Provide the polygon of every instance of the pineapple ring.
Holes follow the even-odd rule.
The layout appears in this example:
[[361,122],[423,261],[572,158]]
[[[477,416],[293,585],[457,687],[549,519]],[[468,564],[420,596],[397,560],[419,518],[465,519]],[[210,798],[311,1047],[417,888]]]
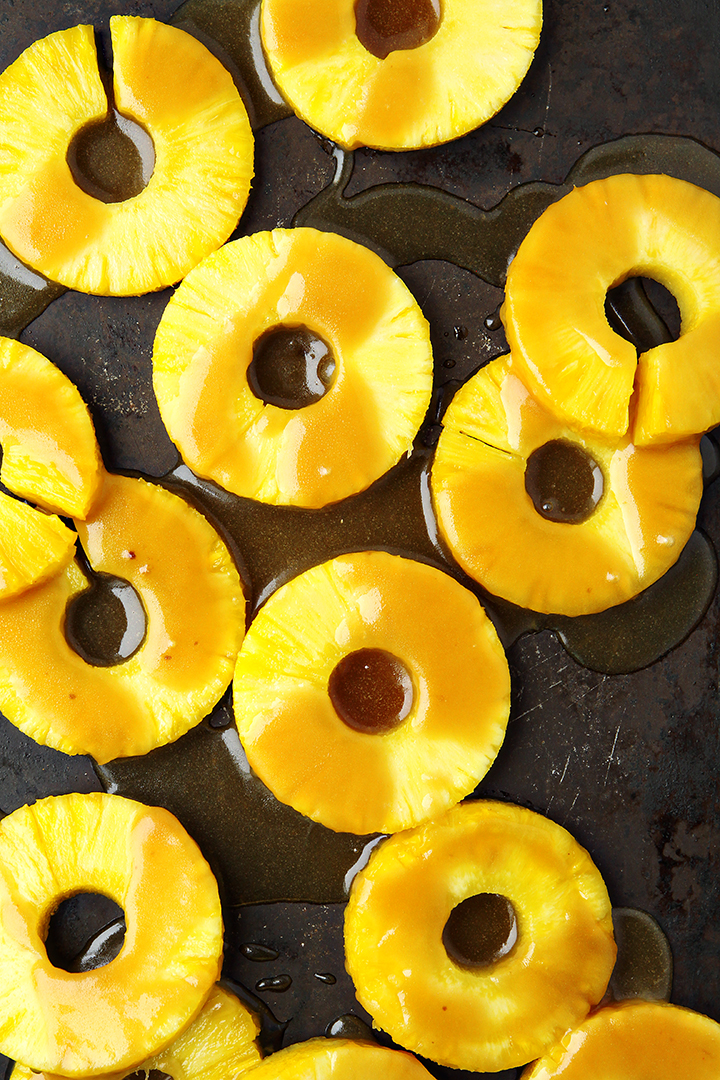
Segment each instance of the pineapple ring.
[[397,46],[384,58],[365,47],[356,31],[356,0],[263,0],[261,12],[261,38],[273,77],[298,116],[346,149],[367,146],[388,150],[409,149],[440,144],[467,133],[493,116],[516,90],[525,75],[538,44],[542,20],[542,0],[509,0],[501,5],[494,0],[442,0],[440,21],[433,36],[417,47]]
[[[573,616],[600,611],[628,600],[657,580],[677,559],[694,528],[702,490],[702,466],[698,437],[668,445],[636,447],[627,435],[616,440],[573,430],[555,417],[530,394],[516,372],[514,357],[504,356],[491,361],[459,390],[446,412],[431,474],[432,492],[440,529],[455,558],[469,575],[495,595],[532,610]],[[557,439],[584,449],[598,465],[604,477],[604,492],[594,511],[580,524],[548,520],[537,511],[526,489],[526,467],[534,450]]]
[[86,193],[75,183],[66,156],[73,136],[90,122],[105,118],[109,103],[98,70],[93,28],[87,24],[56,32],[30,46],[0,77],[0,235],[19,258],[50,279],[80,291],[103,295],[132,295],[160,289],[175,282],[231,234],[247,201],[252,175],[253,138],[246,111],[229,73],[197,39],[174,27],[139,17],[115,16],[110,20],[114,60],[114,107],[146,128],[154,142],[155,168],[145,188],[135,198],[106,203]]
[[561,1075],[564,1080],[640,1080],[678,1080],[716,1080],[720,1073],[720,1025],[706,1016],[678,1006],[660,1002],[628,1001],[601,1008],[582,1024],[566,1034],[560,1043],[549,1050],[522,1074],[522,1080],[550,1080]]
[[332,1080],[428,1080],[430,1075],[418,1060],[407,1053],[382,1047],[377,1044],[333,1037],[329,1038],[316,1038],[289,1046],[270,1056],[253,1072],[253,1080]]
[[[111,795],[94,793],[49,797],[15,811],[0,822],[0,961],[7,974],[0,999],[0,1052],[37,1070],[82,1077],[131,1066],[166,1046],[198,1014],[220,973],[224,929],[216,881],[197,846],[170,812]],[[121,953],[107,965],[80,973],[68,973],[51,965],[42,941],[52,912],[64,898],[84,892],[102,893],[114,899],[125,911],[127,929]]]
[[[472,790],[491,765],[504,738],[510,703],[510,680],[506,658],[493,627],[474,595],[445,573],[427,565],[379,550],[342,556],[308,570],[277,590],[255,617],[238,657],[233,688],[237,728],[251,767],[280,800],[331,829],[356,833],[393,832],[423,821],[457,802]],[[330,682],[341,661],[364,650],[388,652],[405,667],[413,686],[409,713],[391,730],[378,734],[352,728],[341,719],[331,698]]]
[[[102,763],[119,756],[139,755],[180,737],[208,713],[228,686],[244,630],[244,598],[238,575],[227,550],[209,523],[178,496],[139,479],[106,474],[103,489],[87,521],[76,523],[81,543],[94,570],[129,580],[141,598],[147,617],[147,630],[141,647],[127,660],[114,666],[98,667],[85,662],[69,645],[63,632],[67,602],[87,588],[88,582],[75,562],[44,584],[0,604],[0,707],[8,719],[36,741],[68,753],[87,753]],[[172,537],[173,552],[167,552],[168,537]]]
[[[354,879],[345,919],[346,964],[360,1001],[379,1026],[401,1045],[445,1066],[484,1072],[516,1067],[536,1057],[582,1019],[604,994],[615,960],[610,901],[602,877],[587,853],[561,826],[524,808],[510,804],[478,801],[459,805],[425,826],[388,838],[373,851],[368,864]],[[444,947],[443,932],[451,912],[467,898],[480,894],[496,894],[511,901],[517,921],[517,939],[507,953],[493,963],[472,969],[455,964]]]
[[[720,199],[699,187],[668,176],[619,174],[587,184],[550,206],[532,226],[510,266],[502,315],[514,361],[533,392],[562,419],[610,436],[620,436],[630,430],[637,446],[699,433],[720,422],[720,370],[717,363],[717,344],[720,331]],[[666,286],[677,300],[682,318],[681,336],[675,341],[659,345],[637,357],[635,347],[610,328],[604,310],[607,290],[632,276],[650,276]],[[634,421],[628,405],[634,392],[636,401]]]
[[[158,327],[153,354],[153,381],[162,419],[189,467],[235,494],[271,503],[318,507],[363,490],[408,452],[428,406],[432,387],[432,354],[427,323],[408,288],[375,253],[339,235],[303,228],[253,234],[224,246],[188,275],[168,303]],[[255,343],[270,330],[305,327],[329,344],[336,364],[332,385],[318,401],[297,409],[268,404],[252,390],[248,378]]]

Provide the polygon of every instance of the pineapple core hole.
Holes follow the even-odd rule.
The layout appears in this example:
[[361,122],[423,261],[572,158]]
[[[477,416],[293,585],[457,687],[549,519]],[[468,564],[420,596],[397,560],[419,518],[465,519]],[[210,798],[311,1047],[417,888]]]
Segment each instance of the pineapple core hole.
[[330,699],[340,719],[352,729],[366,734],[385,734],[399,727],[410,713],[414,696],[411,676],[401,661],[382,649],[368,648],[355,651],[342,658],[332,671],[327,685]]
[[393,51],[414,49],[429,42],[436,34],[441,22],[441,0],[355,0],[356,36],[367,51],[383,60]]
[[257,338],[253,347],[253,357],[247,372],[248,385],[256,397],[269,404],[286,409],[299,409],[314,403],[323,397],[334,381],[336,363],[330,346],[320,335],[302,325],[296,326],[279,325],[270,328]]
[[460,967],[470,969],[487,967],[508,954],[514,945],[518,936],[516,915],[512,903],[500,894],[482,893],[468,897],[453,909],[443,929],[442,940],[448,956]]
[[528,457],[525,474],[525,487],[537,512],[543,517],[553,522],[576,524],[586,521],[592,514],[602,498],[604,487],[603,473],[599,466],[587,451],[577,444],[566,440],[552,440],[536,448]]
[[135,589],[125,580],[106,574],[95,574],[89,588],[76,595],[68,603],[65,616],[65,636],[68,643],[79,656],[89,664],[100,667],[114,666],[131,658],[144,642],[147,624],[145,609]]
[[105,118],[87,123],[73,137],[67,150],[67,162],[76,184],[89,195],[105,203],[121,202],[139,195],[148,184],[155,166],[155,155],[152,137],[139,123],[111,108]]
[[630,277],[609,290],[606,296],[605,307],[606,318],[614,331],[634,345],[639,355],[655,347],[678,339],[681,331],[681,316],[676,299],[662,284],[649,278],[639,277]]
[[45,943],[48,958],[53,966],[74,973],[90,970],[110,963],[119,953],[123,945],[125,934],[125,922],[123,910],[115,901],[101,894],[91,893],[79,893],[62,901],[50,917]]

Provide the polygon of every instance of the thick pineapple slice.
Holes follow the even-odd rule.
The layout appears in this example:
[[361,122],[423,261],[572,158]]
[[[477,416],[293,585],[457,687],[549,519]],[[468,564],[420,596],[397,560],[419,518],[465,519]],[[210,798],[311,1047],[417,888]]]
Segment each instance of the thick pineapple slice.
[[[216,881],[196,845],[175,818],[166,811],[107,794],[95,793],[47,798],[18,810],[0,822],[0,962],[3,972],[3,992],[0,996],[0,1051],[36,1070],[83,1077],[136,1064],[165,1047],[198,1013],[219,975],[223,941],[223,927]],[[50,916],[63,899],[84,892],[107,894],[124,909],[127,928],[122,952],[107,965],[80,973],[70,973],[52,966],[43,945]]]
[[445,1066],[479,1071],[497,1071],[527,1063],[583,1019],[604,994],[615,959],[610,902],[602,878],[587,853],[564,829],[538,814],[511,804],[478,801],[459,805],[435,821],[383,841],[354,880],[345,920],[346,962],[359,999],[378,1025],[401,1045]]
[[254,1080],[333,1080],[428,1080],[430,1074],[417,1059],[404,1052],[385,1048],[376,1044],[337,1038],[317,1038],[285,1048],[269,1057],[251,1074]]
[[716,1080],[720,1073],[720,1025],[707,1017],[687,1009],[664,1003],[629,1001],[601,1008],[582,1024],[566,1033],[559,1044],[553,1047],[523,1073],[522,1080],[548,1080],[561,1076],[565,1080],[679,1080]]
[[[523,378],[543,402],[565,421],[614,437],[630,431],[637,445],[700,433],[720,422],[720,370],[716,361],[720,334],[720,199],[701,188],[667,176],[622,174],[588,183],[549,207],[531,228],[510,266],[502,315],[513,357]],[[683,320],[679,340],[656,346],[637,358],[635,347],[612,330],[603,311],[608,290],[634,275],[657,279],[676,297]],[[634,421],[629,407],[634,388],[637,396]]]
[[577,615],[600,611],[631,598],[659,578],[678,558],[693,529],[702,490],[702,469],[698,437],[663,446],[636,447],[627,436],[615,439],[577,431],[558,420],[532,396],[516,373],[514,361],[507,356],[492,361],[459,390],[446,413],[431,475],[433,497],[442,534],[460,565],[490,592],[531,610]]
[[232,492],[266,502],[318,507],[364,489],[399,460],[409,449],[429,403],[432,384],[432,356],[427,323],[405,284],[373,252],[340,236],[306,228],[259,233],[224,246],[188,276],[168,303],[158,328],[153,355],[155,393],[166,428],[191,468]]
[[252,768],[280,800],[332,829],[357,833],[392,832],[408,827],[449,807],[471,791],[493,762],[504,736],[510,704],[510,684],[507,663],[493,626],[474,596],[441,570],[384,552],[366,552],[341,557],[311,569],[277,590],[254,620],[238,657],[234,683],[234,705],[238,730]]
[[32,586],[55,575],[70,561],[75,551],[76,536],[58,517],[45,514],[0,492],[0,600],[20,594]]
[[307,123],[348,150],[362,145],[391,150],[431,146],[459,137],[492,117],[517,89],[530,64],[539,39],[542,20],[542,0],[281,0],[263,0],[261,12],[261,38],[273,77],[293,109]]
[[136,589],[146,613],[146,632],[140,648],[125,662],[103,667],[88,664],[69,644],[64,632],[67,605],[90,584],[75,562],[44,584],[0,604],[0,709],[14,724],[37,741],[70,753],[88,753],[101,763],[118,756],[136,755],[178,738],[210,711],[229,683],[244,630],[244,598],[238,575],[226,548],[208,522],[179,497],[141,480],[107,474],[101,494],[86,522],[76,522],[80,540],[94,570],[124,579]]
[[146,186],[135,197],[106,203],[78,187],[68,163],[68,147],[79,131],[107,116],[108,102],[99,73],[92,26],[75,26],[34,43],[0,77],[0,235],[18,257],[51,279],[69,287],[96,294],[129,295],[159,289],[179,280],[202,258],[225,241],[234,228],[247,200],[252,174],[253,141],[247,114],[229,73],[199,41],[179,29],[148,19],[117,15],[110,20],[114,61],[114,108],[146,129],[154,144],[154,169]]

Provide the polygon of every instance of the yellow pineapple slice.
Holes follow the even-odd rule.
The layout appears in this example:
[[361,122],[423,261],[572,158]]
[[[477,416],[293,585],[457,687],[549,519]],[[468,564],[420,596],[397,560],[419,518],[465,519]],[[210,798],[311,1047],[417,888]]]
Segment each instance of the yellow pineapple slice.
[[154,386],[164,424],[191,468],[230,491],[266,502],[318,507],[364,489],[408,452],[431,398],[432,356],[427,323],[407,287],[375,253],[338,235],[304,228],[258,233],[226,245],[189,274],[169,302],[158,327],[153,354]]
[[586,851],[560,826],[526,809],[508,803],[466,802],[424,826],[393,836],[379,845],[353,882],[345,922],[346,963],[360,1001],[380,1027],[401,1045],[448,1067],[494,1072],[521,1065],[536,1057],[585,1016],[604,994],[615,960],[610,903],[603,880]]
[[179,497],[141,480],[108,474],[89,519],[77,523],[80,541],[94,570],[126,580],[135,588],[145,613],[146,631],[140,647],[124,662],[102,667],[88,663],[69,644],[64,631],[68,604],[88,587],[89,582],[75,562],[46,583],[0,604],[0,709],[14,724],[37,741],[69,753],[88,753],[101,763],[118,756],[137,755],[178,738],[203,718],[219,699],[229,683],[244,630],[244,599],[241,584],[227,549],[207,521]]
[[45,514],[0,492],[0,601],[19,594],[32,586],[57,574],[70,560],[75,552],[76,534],[65,526],[59,518]]
[[492,117],[517,89],[530,64],[539,39],[542,21],[542,0],[286,0],[263,0],[261,12],[261,39],[273,78],[299,117],[346,149],[368,146],[389,150],[417,148],[439,144],[463,135]]
[[[224,929],[216,881],[194,841],[169,812],[103,793],[50,797],[15,811],[0,822],[0,961],[4,975],[0,1007],[0,1051],[36,1070],[81,1077],[132,1066],[162,1049],[196,1017],[219,975]],[[120,955],[104,966],[74,974],[52,966],[43,945],[50,916],[63,899],[85,892],[106,894],[124,909],[127,928]]]
[[428,1080],[430,1075],[421,1063],[409,1054],[385,1048],[373,1043],[337,1038],[317,1038],[293,1045],[273,1054],[251,1073],[253,1080],[335,1080]]
[[[717,347],[720,336],[720,199],[703,189],[667,176],[622,174],[588,183],[549,207],[533,225],[510,266],[502,315],[514,361],[522,377],[547,407],[567,422],[612,436],[623,436],[629,429],[636,444],[671,440],[702,432],[720,422],[720,371],[717,364]],[[654,347],[637,358],[635,347],[611,329],[604,312],[607,290],[636,275],[654,278],[676,297],[682,320],[680,339]],[[634,421],[629,407],[634,388],[637,396]]]
[[653,1002],[629,1001],[601,1008],[580,1025],[566,1033],[559,1044],[551,1048],[522,1074],[522,1080],[548,1080],[561,1076],[565,1080],[679,1080],[716,1080],[720,1073],[720,1025],[704,1015],[670,1004]]
[[674,444],[638,447],[628,437],[606,438],[575,430],[555,417],[530,394],[516,372],[515,361],[506,356],[493,360],[460,389],[446,412],[431,474],[432,493],[442,534],[463,570],[494,594],[531,610],[577,615],[600,611],[631,598],[658,579],[677,559],[694,528],[702,487],[702,469],[698,436]]
[[160,289],[179,280],[202,258],[225,241],[234,228],[246,202],[252,176],[253,140],[247,114],[229,73],[198,40],[179,29],[144,18],[117,15],[110,20],[114,61],[114,108],[148,132],[154,147],[154,168],[146,186],[133,197],[109,203],[94,197],[77,185],[67,159],[73,137],[108,114],[108,103],[98,69],[92,26],[82,25],[59,31],[33,44],[0,77],[0,235],[19,258],[52,280],[81,291],[105,295],[130,295]]
[[504,738],[510,703],[510,684],[507,663],[493,626],[474,596],[445,573],[415,561],[377,551],[344,556],[315,567],[278,589],[255,617],[239,655],[233,686],[236,723],[251,767],[280,800],[338,832],[391,832],[406,828],[447,808],[470,792],[491,765]]

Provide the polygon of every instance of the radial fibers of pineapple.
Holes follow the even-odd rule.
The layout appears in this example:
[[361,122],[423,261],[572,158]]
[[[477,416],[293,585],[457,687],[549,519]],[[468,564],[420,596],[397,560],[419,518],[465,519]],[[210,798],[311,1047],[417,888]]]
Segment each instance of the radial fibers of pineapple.
[[346,962],[359,1000],[380,1027],[401,1045],[445,1066],[480,1071],[497,1071],[525,1064],[556,1043],[567,1030],[582,1021],[605,992],[615,959],[610,902],[602,877],[584,849],[562,827],[522,807],[503,803],[475,801],[459,805],[430,823],[383,840],[353,883],[345,921]]
[[430,1075],[421,1063],[409,1054],[396,1050],[387,1049],[376,1044],[337,1038],[316,1038],[286,1048],[270,1056],[251,1073],[253,1080],[339,1080],[430,1080]]

